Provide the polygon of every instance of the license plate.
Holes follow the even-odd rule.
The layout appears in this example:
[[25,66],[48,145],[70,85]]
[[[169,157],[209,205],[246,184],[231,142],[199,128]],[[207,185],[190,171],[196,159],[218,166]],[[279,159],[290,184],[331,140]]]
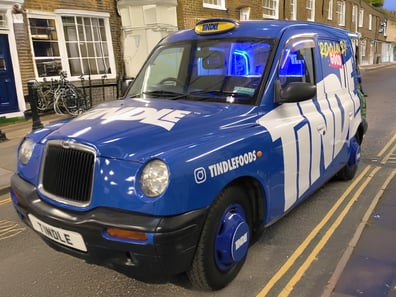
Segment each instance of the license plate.
[[28,214],[30,220],[34,229],[35,230],[50,239],[63,245],[82,251],[86,252],[87,250],[86,246],[82,237],[79,233],[52,226],[38,219],[34,215]]

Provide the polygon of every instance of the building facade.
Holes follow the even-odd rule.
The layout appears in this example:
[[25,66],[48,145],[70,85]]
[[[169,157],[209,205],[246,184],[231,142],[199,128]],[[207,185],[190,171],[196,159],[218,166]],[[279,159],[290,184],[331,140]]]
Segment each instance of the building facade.
[[61,1],[5,0],[0,0],[0,116],[9,117],[22,116],[27,108],[28,84],[29,80],[49,81],[58,79],[61,70],[67,71],[68,79],[74,83],[81,84],[82,79],[90,80],[90,84],[106,81],[116,81],[122,74],[121,44],[120,37],[121,25],[114,1],[105,0],[95,1],[79,1],[65,0]]
[[[83,78],[93,84],[113,83],[118,85],[118,81],[135,77],[147,56],[160,39],[175,31],[194,27],[195,23],[202,19],[214,17],[230,18],[240,20],[265,19],[281,19],[314,21],[344,28],[357,34],[356,44],[359,48],[358,61],[363,65],[394,61],[396,38],[396,15],[370,5],[363,0],[164,0],[89,0],[85,1],[59,0],[0,0],[0,117],[12,117],[21,116],[28,107],[27,99],[28,93],[27,84],[29,80],[49,81],[58,77],[60,70],[67,70],[69,80],[78,85]],[[114,92],[100,99],[93,104],[115,97]]]
[[148,54],[156,43],[163,37],[170,32],[183,29],[192,28],[198,20],[213,17],[221,17],[241,20],[258,19],[274,19],[303,20],[323,23],[343,28],[356,33],[359,37],[355,44],[359,47],[359,62],[363,65],[394,61],[394,57],[396,20],[394,15],[383,10],[372,6],[362,0],[232,0],[167,0],[163,1],[157,0],[118,0],[117,5],[121,16],[124,44],[124,63],[127,76],[134,77]]

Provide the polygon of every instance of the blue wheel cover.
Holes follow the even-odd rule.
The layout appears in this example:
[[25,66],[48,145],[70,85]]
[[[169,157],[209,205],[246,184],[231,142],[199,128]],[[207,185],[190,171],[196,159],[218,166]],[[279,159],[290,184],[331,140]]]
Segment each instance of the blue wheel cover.
[[236,263],[242,260],[246,255],[248,250],[250,238],[250,232],[244,211],[241,205],[237,204],[232,204],[224,212],[218,224],[214,248],[214,257],[218,268],[223,271],[229,270]]
[[352,166],[356,164],[359,164],[360,158],[360,153],[361,151],[360,146],[357,141],[355,137],[351,139],[350,150],[351,150],[350,157],[348,163],[348,165]]

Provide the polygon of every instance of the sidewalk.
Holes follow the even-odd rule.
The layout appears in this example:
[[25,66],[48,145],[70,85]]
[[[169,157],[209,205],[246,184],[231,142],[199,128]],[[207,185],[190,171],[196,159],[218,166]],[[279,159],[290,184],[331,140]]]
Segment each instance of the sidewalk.
[[361,65],[360,64],[359,68],[362,73],[377,69],[383,68],[391,66],[396,65],[396,62],[386,62],[379,64]]

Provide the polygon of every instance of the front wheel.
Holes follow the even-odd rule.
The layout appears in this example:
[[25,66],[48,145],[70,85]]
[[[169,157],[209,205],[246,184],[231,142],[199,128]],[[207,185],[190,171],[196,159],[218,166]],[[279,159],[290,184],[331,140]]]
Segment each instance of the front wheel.
[[235,278],[242,267],[246,258],[249,246],[251,234],[251,207],[247,195],[241,187],[231,186],[224,190],[216,199],[210,209],[201,235],[193,261],[192,267],[188,274],[191,283],[196,287],[208,290],[218,290],[224,287]]

